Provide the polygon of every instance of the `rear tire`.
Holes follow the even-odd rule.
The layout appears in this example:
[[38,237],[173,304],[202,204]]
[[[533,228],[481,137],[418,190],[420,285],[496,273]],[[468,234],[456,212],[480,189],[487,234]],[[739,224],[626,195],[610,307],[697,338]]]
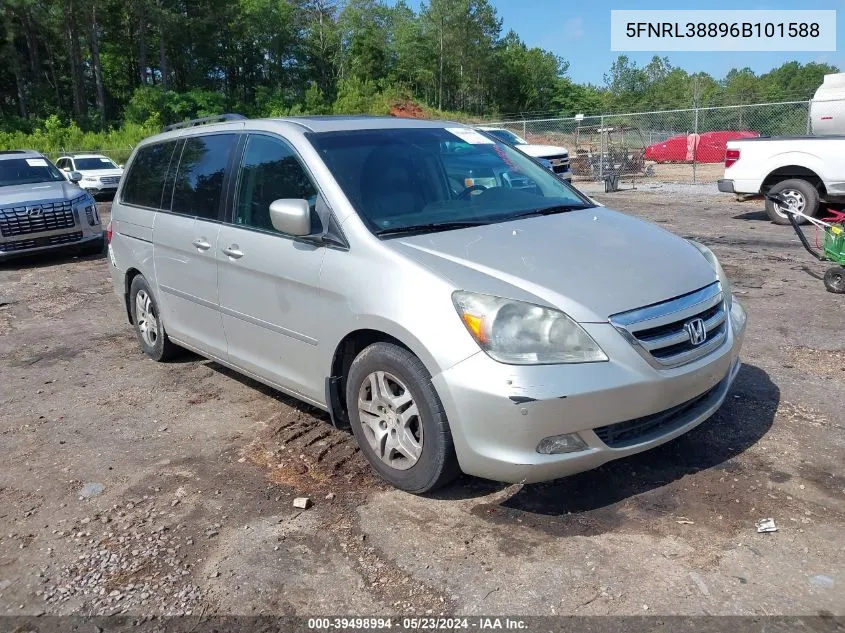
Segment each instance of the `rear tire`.
[[[790,179],[779,182],[769,189],[769,194],[780,194],[788,199],[793,200],[797,209],[806,215],[814,218],[817,214],[820,206],[819,193],[814,184],[802,179]],[[773,223],[781,225],[789,225],[790,221],[785,213],[779,210],[779,206],[767,198],[765,205],[768,216]],[[800,224],[806,224],[807,220],[797,217],[796,221]]]
[[824,279],[824,283],[827,290],[832,293],[841,294],[845,294],[845,267],[836,266],[830,268],[825,272]]
[[431,376],[421,361],[407,349],[392,343],[378,342],[364,349],[353,361],[347,379],[346,400],[351,427],[362,452],[376,472],[395,487],[416,494],[432,491],[452,481],[460,472],[449,426],[442,404],[431,381]]
[[148,284],[143,276],[139,275],[132,280],[129,297],[131,314],[137,337],[142,351],[155,361],[162,362],[174,357],[179,353],[180,348],[171,342],[166,333],[155,298]]

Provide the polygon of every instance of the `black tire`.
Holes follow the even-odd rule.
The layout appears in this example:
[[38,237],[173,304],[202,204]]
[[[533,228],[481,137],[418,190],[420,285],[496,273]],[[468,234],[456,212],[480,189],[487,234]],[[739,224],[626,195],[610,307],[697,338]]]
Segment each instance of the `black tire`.
[[835,266],[830,268],[825,272],[824,279],[825,288],[832,293],[841,294],[845,294],[845,267]]
[[[815,217],[819,210],[820,202],[818,189],[811,183],[802,179],[789,179],[778,183],[769,190],[769,194],[788,194],[793,191],[804,200],[801,212],[811,217]],[[773,201],[766,199],[765,205],[767,214],[773,223],[781,225],[790,225],[789,219],[785,214],[779,213]],[[804,224],[808,221],[797,216],[798,224]]]
[[100,236],[97,240],[90,243],[81,248],[81,253],[84,255],[102,255],[104,251],[105,247],[105,240],[104,236]]
[[[166,333],[160,314],[155,297],[144,277],[139,275],[132,279],[129,296],[131,316],[142,352],[157,362],[163,362],[172,358],[179,353],[180,348],[170,341]],[[139,324],[138,303],[138,296],[142,292],[149,298],[148,311],[152,313],[155,323],[154,336],[145,336]]]
[[[364,349],[353,361],[348,374],[346,388],[346,400],[351,426],[361,451],[378,474],[395,487],[414,494],[430,492],[449,483],[460,473],[448,421],[441,402],[431,381],[431,376],[421,361],[407,349],[393,343],[377,342]],[[369,376],[376,372],[385,372],[399,380],[411,395],[412,404],[416,404],[419,415],[415,417],[417,429],[421,431],[421,451],[416,462],[406,469],[395,468],[381,459],[373,448],[364,430],[358,406],[358,398],[365,381],[369,384]],[[384,426],[386,438],[397,430]]]

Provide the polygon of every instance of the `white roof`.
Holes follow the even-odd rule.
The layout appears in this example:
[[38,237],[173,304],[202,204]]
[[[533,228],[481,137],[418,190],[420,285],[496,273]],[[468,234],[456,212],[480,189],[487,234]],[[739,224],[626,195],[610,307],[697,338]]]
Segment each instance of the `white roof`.
[[68,157],[73,158],[108,158],[107,156],[100,154],[84,154],[81,153],[77,154],[65,154],[60,157],[64,158]]

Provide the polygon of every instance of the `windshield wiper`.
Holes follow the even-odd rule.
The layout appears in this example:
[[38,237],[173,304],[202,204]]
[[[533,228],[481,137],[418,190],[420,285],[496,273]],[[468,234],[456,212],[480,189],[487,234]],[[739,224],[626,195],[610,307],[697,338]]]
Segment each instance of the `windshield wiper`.
[[562,213],[590,208],[584,205],[557,205],[549,207],[522,212],[508,217],[509,220],[514,219],[533,216],[542,216]]
[[490,221],[453,221],[449,222],[431,223],[384,229],[375,234],[379,236],[386,236],[410,233],[420,233],[451,230],[479,226],[490,224]]

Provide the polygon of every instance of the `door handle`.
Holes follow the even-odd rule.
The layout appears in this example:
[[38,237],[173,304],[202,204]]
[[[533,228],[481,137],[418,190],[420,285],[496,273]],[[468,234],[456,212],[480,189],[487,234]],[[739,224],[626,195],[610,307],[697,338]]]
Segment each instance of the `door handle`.
[[198,250],[205,251],[210,249],[211,245],[203,238],[196,238],[192,243]]
[[222,252],[230,258],[237,259],[241,258],[245,254],[239,250],[237,245],[235,244],[223,249]]

